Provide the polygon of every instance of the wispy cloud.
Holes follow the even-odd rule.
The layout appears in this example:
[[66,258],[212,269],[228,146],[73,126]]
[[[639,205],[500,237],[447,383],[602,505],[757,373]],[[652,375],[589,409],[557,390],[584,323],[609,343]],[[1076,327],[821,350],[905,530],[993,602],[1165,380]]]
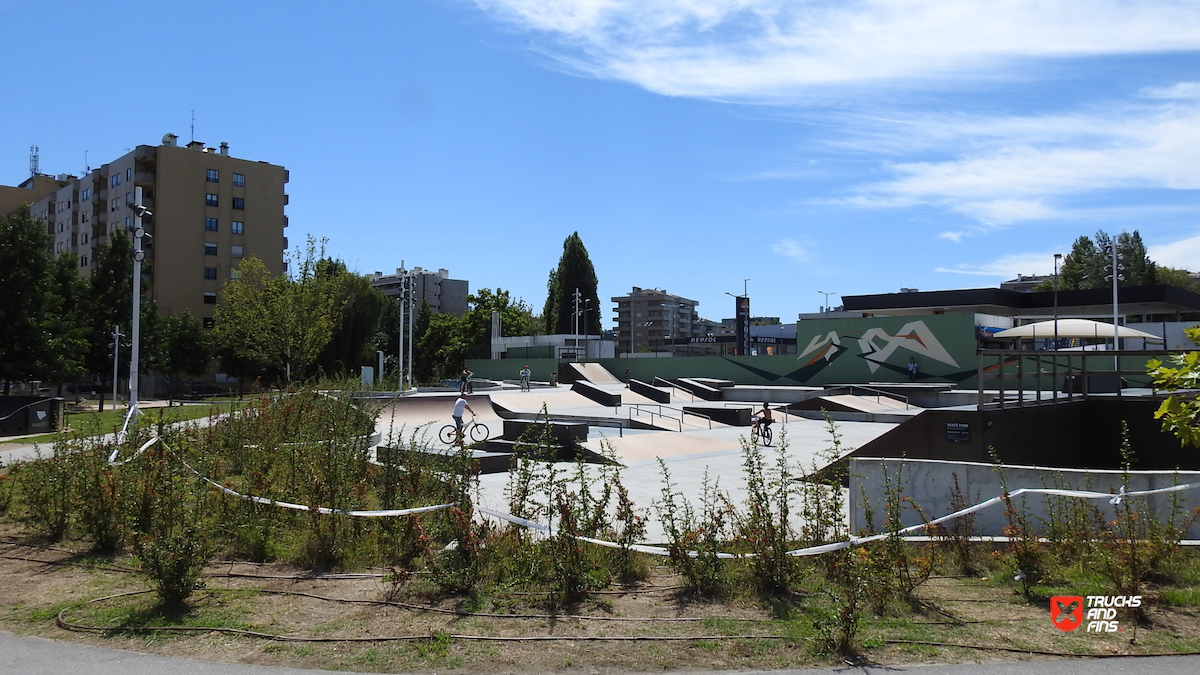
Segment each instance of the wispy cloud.
[[1158,264],[1179,269],[1187,269],[1194,272],[1200,270],[1200,232],[1194,236],[1180,240],[1163,244],[1147,246],[1147,255]]
[[890,207],[926,204],[965,215],[977,222],[976,232],[1026,221],[1068,217],[1066,203],[1071,198],[1102,191],[1142,189],[1200,190],[1200,108],[1200,99],[1186,100],[1192,83],[1180,83],[1169,100],[1112,105],[1107,111],[1055,116],[993,119],[935,119],[926,117],[914,122],[914,143],[927,153],[931,140],[920,137],[922,128],[933,127],[943,149],[961,148],[953,158],[939,161],[899,162],[886,166],[893,178],[859,186],[848,203],[868,207]]
[[942,86],[949,81],[1010,76],[1018,59],[1165,52],[1200,47],[1200,7],[1180,0],[955,0],[677,0],[474,0],[477,5],[521,30],[550,38],[541,48],[567,66],[588,75],[631,82],[663,94],[722,98],[755,99],[788,98],[815,86],[852,84],[901,79]]
[[1046,274],[1051,274],[1053,270],[1053,253],[1023,253],[1004,256],[992,261],[979,264],[962,263],[951,267],[939,267],[934,270],[938,272],[965,275],[981,276],[995,278],[1011,279],[1023,274],[1027,276]]
[[812,258],[811,251],[809,247],[795,240],[788,238],[783,238],[772,245],[772,250],[777,254],[794,260],[800,262],[810,262]]

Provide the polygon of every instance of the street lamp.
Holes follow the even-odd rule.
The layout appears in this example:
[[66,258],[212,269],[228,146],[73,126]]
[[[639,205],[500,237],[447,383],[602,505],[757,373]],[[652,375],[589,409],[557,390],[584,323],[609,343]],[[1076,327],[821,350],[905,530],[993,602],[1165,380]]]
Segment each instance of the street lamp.
[[1058,349],[1058,297],[1059,275],[1058,267],[1062,254],[1057,253],[1053,254],[1054,262],[1054,350]]
[[133,213],[132,233],[134,244],[132,255],[134,263],[133,269],[132,316],[132,337],[129,382],[129,394],[128,409],[118,441],[123,441],[130,423],[138,413],[138,385],[140,341],[141,270],[145,254],[143,247],[143,239],[151,236],[143,229],[142,222],[143,217],[154,215],[142,204],[143,196],[142,187],[136,186],[134,193],[134,202],[128,205]]
[[828,297],[837,293],[835,292],[826,292],[818,290],[817,293],[824,295],[824,305],[825,315],[828,319],[828,312],[829,308],[828,301]]

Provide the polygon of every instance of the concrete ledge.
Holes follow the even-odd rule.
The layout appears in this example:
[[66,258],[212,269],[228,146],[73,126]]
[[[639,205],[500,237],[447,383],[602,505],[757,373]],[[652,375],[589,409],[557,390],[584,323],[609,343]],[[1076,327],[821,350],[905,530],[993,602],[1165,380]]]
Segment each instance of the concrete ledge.
[[719,401],[724,399],[721,390],[692,378],[679,378],[676,382],[677,386],[686,390],[696,396],[709,401]]
[[690,406],[684,405],[683,410],[688,413],[700,414],[710,418],[714,421],[732,426],[751,426],[753,409],[749,407],[720,407]]
[[588,438],[589,425],[585,422],[570,422],[537,420],[505,419],[503,423],[502,439],[515,442],[528,432],[533,435],[537,435],[547,430],[554,443],[561,446],[571,446]]
[[632,392],[646,397],[658,403],[666,404],[670,403],[671,399],[670,390],[656,387],[636,379],[630,379],[629,383],[629,387]]
[[571,390],[584,396],[602,405],[614,407],[621,405],[621,395],[618,393],[610,392],[586,380],[576,380],[571,386]]

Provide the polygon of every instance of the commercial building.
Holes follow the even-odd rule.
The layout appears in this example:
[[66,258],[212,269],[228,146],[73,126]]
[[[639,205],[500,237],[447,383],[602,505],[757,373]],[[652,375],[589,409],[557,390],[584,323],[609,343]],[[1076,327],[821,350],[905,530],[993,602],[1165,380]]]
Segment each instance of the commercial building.
[[427,302],[433,312],[450,313],[461,317],[467,312],[468,281],[449,278],[449,271],[445,269],[435,271],[414,267],[411,271],[402,267],[397,269],[395,274],[385,275],[378,271],[369,276],[371,284],[389,297],[398,298],[411,279],[415,307],[419,310],[422,302]]
[[136,188],[142,188],[142,203],[152,214],[141,221],[146,231],[143,297],[156,301],[161,313],[173,314],[188,310],[210,327],[224,281],[236,277],[236,268],[246,257],[257,256],[274,275],[284,272],[285,238],[288,171],[280,166],[232,157],[227,142],[214,149],[197,140],[180,147],[174,134],[166,134],[160,146],[138,145],[134,150],[78,178],[65,174],[53,179],[36,174],[17,188],[0,188],[0,206],[11,211],[18,191],[28,190],[31,215],[43,221],[53,238],[53,254],[76,258],[81,276],[87,277],[96,269],[98,248],[110,242],[114,232],[132,227]]
[[673,351],[675,344],[682,344],[694,337],[703,337],[707,329],[696,312],[698,301],[692,300],[657,289],[645,289],[634,286],[630,295],[610,298],[616,305],[615,310],[616,333],[618,348],[628,352],[649,351]]

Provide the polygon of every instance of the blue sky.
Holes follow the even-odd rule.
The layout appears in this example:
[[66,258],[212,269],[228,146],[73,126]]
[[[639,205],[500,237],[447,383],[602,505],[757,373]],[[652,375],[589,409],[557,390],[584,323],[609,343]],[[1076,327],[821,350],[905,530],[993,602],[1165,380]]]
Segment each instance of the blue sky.
[[476,288],[505,288],[539,309],[565,237],[578,230],[598,271],[601,299],[626,293],[632,285],[662,288],[699,301],[703,317],[732,316],[732,299],[747,277],[753,314],[790,317],[819,308],[826,290],[839,295],[992,286],[1019,273],[1045,273],[1078,235],[1138,229],[1160,263],[1200,270],[1200,2],[1150,0],[894,0],[890,2],[754,0],[412,0],[401,2],[109,2],[0,0],[4,104],[0,109],[0,183],[14,185],[27,177],[29,146],[39,145],[43,173],[76,173],[116,157],[138,144],[156,144],[167,131],[187,139],[193,109],[197,141],[230,143],[234,156],[284,165],[290,170],[289,238],[328,237],[328,251],[361,272],[392,271],[401,264],[447,269]]

